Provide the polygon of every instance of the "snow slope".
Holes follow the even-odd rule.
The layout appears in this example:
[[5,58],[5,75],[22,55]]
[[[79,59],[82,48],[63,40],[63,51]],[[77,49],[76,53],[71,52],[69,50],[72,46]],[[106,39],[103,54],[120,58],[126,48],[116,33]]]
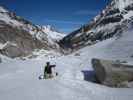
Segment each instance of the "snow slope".
[[[41,56],[35,59],[23,61],[18,60],[12,61],[14,62],[4,63],[0,64],[0,98],[3,100],[132,100],[133,98],[133,89],[121,88],[118,89],[114,88],[110,88],[93,83],[89,82],[91,80],[85,81],[85,74],[86,76],[85,72],[87,72],[91,75],[92,70],[93,70],[90,63],[91,59],[95,57],[101,58],[114,59],[119,59],[128,61],[133,64],[133,58],[129,57],[133,54],[132,35],[133,37],[132,31],[127,32],[129,33],[124,33],[121,37],[108,39],[91,46],[89,46],[78,51],[70,55],[64,56],[53,52],[47,51],[48,52],[49,52],[48,56],[44,55],[40,53]],[[57,65],[56,71],[59,72],[59,76],[53,79],[49,80],[38,80],[38,78],[43,72],[43,67],[46,61],[50,61],[49,60],[53,63]],[[78,57],[76,54],[79,53]]]
[[126,7],[131,4],[133,3],[133,0],[114,0],[115,4],[115,7],[119,9],[121,11]]

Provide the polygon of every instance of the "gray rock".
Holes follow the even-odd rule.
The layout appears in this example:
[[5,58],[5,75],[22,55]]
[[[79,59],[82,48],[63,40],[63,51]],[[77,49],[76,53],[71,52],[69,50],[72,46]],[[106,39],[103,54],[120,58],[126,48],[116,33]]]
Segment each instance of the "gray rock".
[[106,85],[112,87],[127,87],[129,86],[125,84],[123,85],[124,82],[132,82],[133,80],[133,65],[128,65],[124,63],[124,64],[117,61],[104,60],[98,59],[92,59],[92,65],[96,74],[96,77],[99,82],[104,85]]
[[22,48],[17,47],[17,44],[16,46],[12,44],[8,43],[1,51],[1,53],[7,56],[12,58],[19,57],[27,53],[25,53],[25,52],[20,49]]
[[2,26],[4,27],[0,27],[0,43],[5,44],[8,42],[14,43],[18,46],[11,45],[7,45],[4,49],[0,50],[0,53],[9,57],[19,57],[23,55],[27,55],[34,51],[36,49],[43,49],[41,48],[49,49],[47,44],[40,41],[35,38],[31,37],[33,36],[31,35],[27,32],[23,30],[12,27],[8,25],[3,26],[5,25]]

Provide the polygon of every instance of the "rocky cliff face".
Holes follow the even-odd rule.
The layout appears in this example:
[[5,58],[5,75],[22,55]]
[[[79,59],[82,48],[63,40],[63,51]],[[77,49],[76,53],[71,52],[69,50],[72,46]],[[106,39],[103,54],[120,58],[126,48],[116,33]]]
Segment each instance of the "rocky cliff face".
[[[5,45],[6,46],[0,49],[0,53],[1,53],[7,56],[11,57],[15,57],[24,56],[30,53],[36,49],[43,49],[41,48],[48,49],[52,49],[50,48],[58,49],[59,47],[60,46],[55,42],[59,40],[55,37],[54,39],[48,34],[51,33],[52,35],[52,33],[56,34],[60,34],[61,38],[62,37],[64,36],[60,33],[54,31],[49,29],[49,33],[41,28],[43,27],[35,25],[19,16],[18,16],[14,13],[9,11],[2,7],[0,7],[0,43],[1,45]],[[15,44],[15,46],[13,45],[11,44]],[[7,45],[8,43],[8,47]]]
[[128,30],[130,23],[130,27],[132,25],[133,17],[133,0],[112,0],[101,13],[97,16],[89,23],[85,25],[79,29],[73,32],[69,35],[65,37],[60,41],[60,45],[64,48],[78,49],[88,45],[91,45],[103,40],[110,38],[114,36],[120,36],[122,32]]

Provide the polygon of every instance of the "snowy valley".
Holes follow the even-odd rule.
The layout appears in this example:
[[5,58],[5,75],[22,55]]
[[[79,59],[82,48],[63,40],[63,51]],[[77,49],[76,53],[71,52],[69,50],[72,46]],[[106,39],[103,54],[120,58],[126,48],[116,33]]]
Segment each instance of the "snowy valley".
[[[86,80],[85,79],[86,75],[85,72],[90,72],[89,76],[93,76],[93,72],[92,74],[93,69],[91,65],[91,60],[93,57],[100,58],[112,59],[116,59],[123,58],[120,60],[125,60],[129,62],[131,64],[133,64],[133,58],[130,57],[130,52],[131,52],[133,48],[130,40],[127,38],[122,37],[121,39],[112,38],[105,41],[89,47],[84,48],[70,55],[66,56],[62,56],[59,54],[53,52],[53,53],[49,52],[47,57],[45,54],[40,56],[35,59],[25,60],[27,61],[17,60],[6,60],[4,63],[0,64],[1,68],[0,75],[0,97],[4,100],[11,100],[9,99],[18,100],[24,99],[27,100],[41,100],[44,98],[47,100],[75,100],[73,99],[82,100],[98,100],[96,99],[105,100],[123,100],[127,99],[132,100],[133,96],[133,91],[131,87],[131,89],[125,88],[111,88],[91,82],[91,77]],[[47,61],[50,61],[51,63],[56,64],[56,71],[59,72],[59,76],[52,79],[44,80],[39,80],[38,77],[43,74],[44,66]],[[129,32],[127,37],[131,37],[133,35]],[[126,45],[129,48],[123,49],[124,48],[122,47]],[[75,56],[77,52],[81,56]],[[117,42],[117,44],[114,43]]]
[[[133,88],[113,88],[98,84],[94,82],[94,70],[91,62],[93,58],[103,59],[110,60],[114,60],[126,61],[126,64],[133,65],[133,21],[133,0],[117,0],[122,2],[121,3],[116,0],[112,0],[112,1],[105,9],[101,14],[94,18],[90,23],[66,36],[59,32],[49,26],[40,26],[27,22],[23,19],[11,13],[10,13],[2,7],[0,7],[0,59],[0,96],[1,100],[127,100],[125,99],[132,100],[133,98]],[[43,74],[45,65],[48,61],[52,64],[56,65],[55,71],[60,74],[56,77],[49,79],[39,80],[38,77]],[[69,52],[67,51],[70,50],[69,54],[66,55],[59,51]],[[16,55],[18,56],[14,55],[20,50],[23,50]],[[133,82],[131,82],[131,87],[133,87]],[[11,31],[13,35],[9,34]],[[13,51],[16,53],[12,55]],[[26,50],[29,53],[25,53]],[[21,34],[18,33],[21,32]]]

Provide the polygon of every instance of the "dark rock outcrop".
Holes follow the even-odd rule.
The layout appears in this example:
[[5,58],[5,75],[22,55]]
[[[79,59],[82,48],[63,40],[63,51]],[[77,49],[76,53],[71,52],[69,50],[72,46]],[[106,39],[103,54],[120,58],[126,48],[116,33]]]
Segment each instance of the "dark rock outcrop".
[[124,64],[120,62],[116,61],[105,60],[97,59],[92,59],[92,65],[96,74],[96,77],[99,82],[104,85],[106,85],[112,87],[129,87],[128,84],[132,82],[133,82],[133,65],[129,65],[125,63]]

